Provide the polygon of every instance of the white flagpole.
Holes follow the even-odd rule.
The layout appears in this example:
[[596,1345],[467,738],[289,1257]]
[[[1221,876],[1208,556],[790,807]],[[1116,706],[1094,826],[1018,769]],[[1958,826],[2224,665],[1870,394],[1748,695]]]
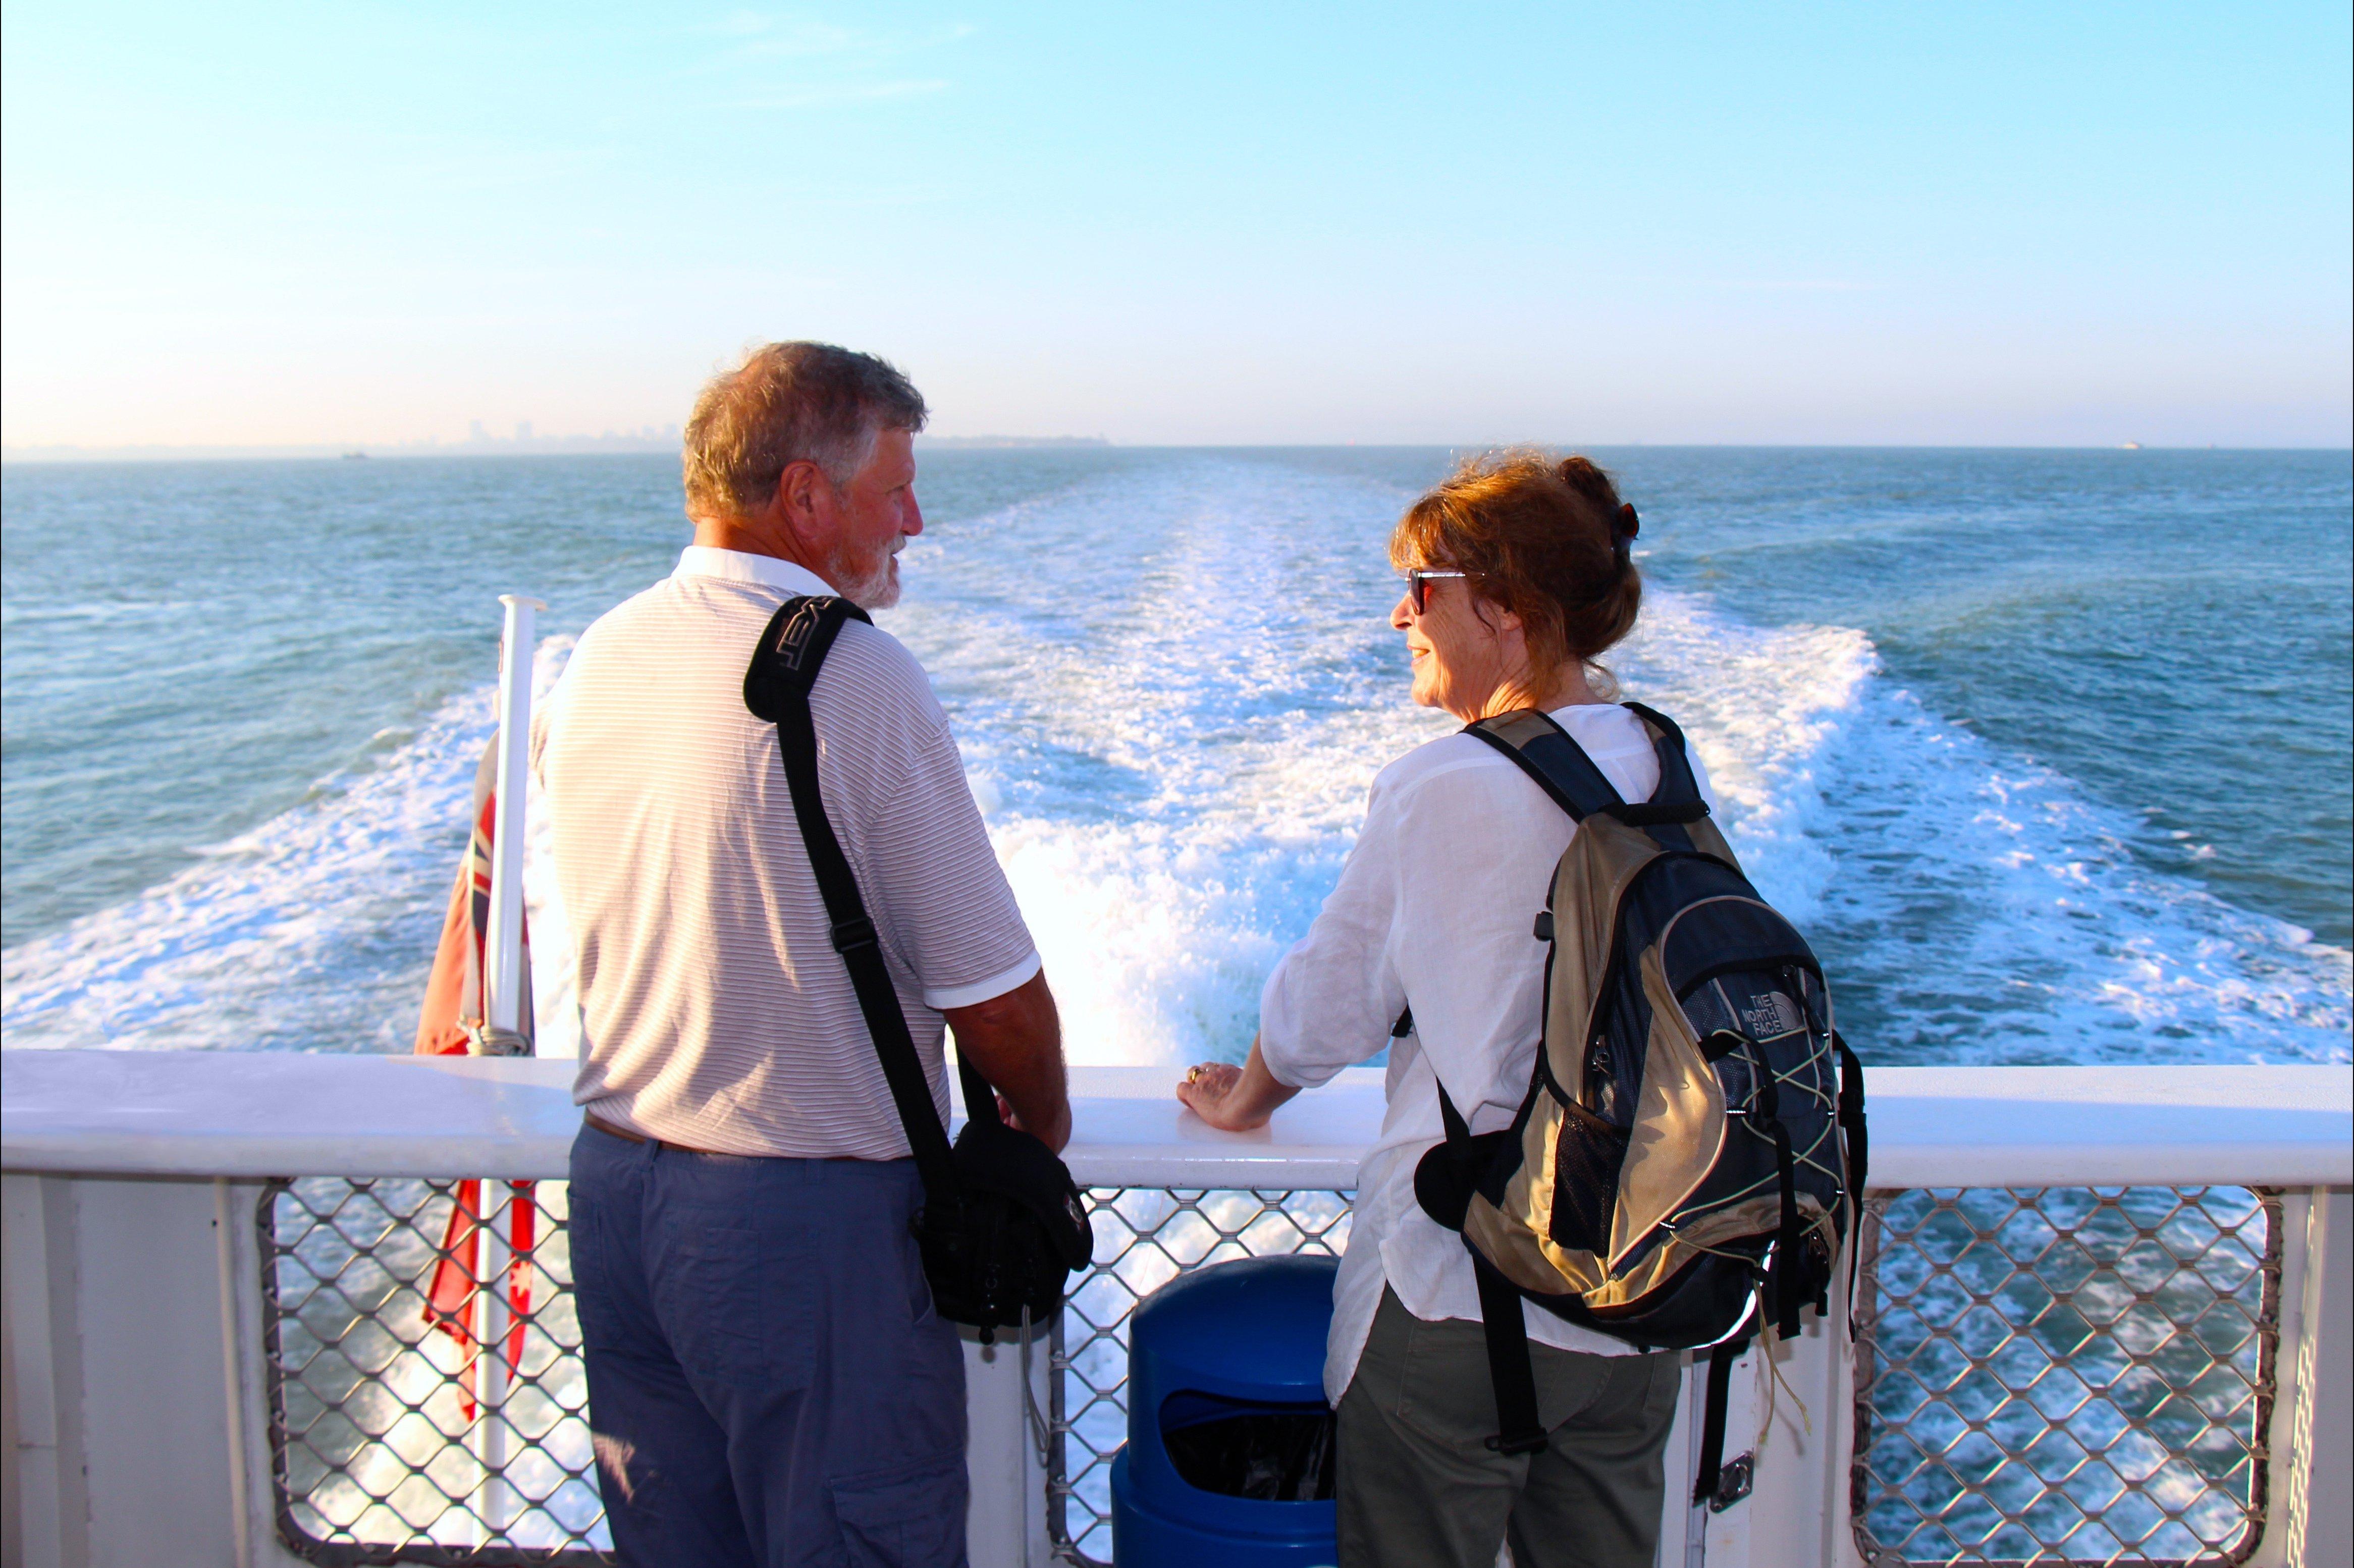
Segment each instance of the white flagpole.
[[[523,876],[535,610],[546,608],[538,600],[504,594],[504,621],[500,670],[493,863],[484,1000],[486,1033],[493,1039],[519,1030],[525,980]],[[478,1231],[475,1343],[477,1414],[472,1445],[483,1473],[476,1507],[484,1535],[495,1538],[513,1526],[514,1491],[505,1478],[512,1432],[503,1411],[512,1378],[504,1358],[512,1323],[508,1188],[505,1182],[484,1179],[479,1184],[484,1210]]]
[[524,904],[523,876],[535,611],[545,608],[538,600],[504,594],[500,600],[505,610],[501,659],[493,872],[487,944],[490,948],[485,999],[485,1022],[491,1030],[518,1030],[525,976],[522,936]]

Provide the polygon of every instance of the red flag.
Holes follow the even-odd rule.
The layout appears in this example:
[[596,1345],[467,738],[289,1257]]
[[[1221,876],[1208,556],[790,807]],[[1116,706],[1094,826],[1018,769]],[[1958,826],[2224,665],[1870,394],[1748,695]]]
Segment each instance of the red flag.
[[[473,789],[472,833],[450,895],[443,927],[419,1020],[413,1052],[421,1054],[477,1054],[483,1051],[486,1008],[483,987],[495,829],[495,736],[479,763]],[[525,963],[522,966],[517,1029],[528,1044],[534,1033],[527,920],[522,928]]]
[[[466,1392],[461,1405],[465,1419],[474,1419],[477,1342],[473,1317],[480,1278],[481,1224],[483,1213],[483,1182],[467,1179],[457,1183],[452,1211],[430,1279],[424,1311],[428,1324],[448,1334],[466,1354],[460,1379]],[[535,1238],[536,1209],[531,1181],[513,1182],[507,1230],[510,1253],[507,1283],[510,1318],[504,1354],[511,1381],[520,1367],[531,1300],[531,1255]]]
[[[483,984],[495,822],[495,736],[478,767],[472,799],[472,832],[456,877],[418,1025],[414,1049],[419,1054],[482,1054],[488,1043]],[[469,1179],[457,1183],[453,1207],[426,1293],[426,1323],[450,1335],[464,1351],[465,1417],[473,1419],[477,1342],[472,1321],[480,1278],[480,1226],[483,1214],[483,1182]],[[510,1326],[504,1351],[511,1375],[519,1365],[531,1297],[531,1254],[537,1230],[533,1182],[514,1182],[508,1209]],[[534,1035],[526,926],[518,1029],[527,1044]]]

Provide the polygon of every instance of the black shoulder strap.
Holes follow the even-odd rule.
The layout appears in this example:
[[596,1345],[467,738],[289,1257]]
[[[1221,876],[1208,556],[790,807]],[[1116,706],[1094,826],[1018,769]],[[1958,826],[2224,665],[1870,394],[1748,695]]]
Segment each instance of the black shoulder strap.
[[1709,813],[1684,754],[1681,734],[1671,723],[1649,709],[1628,703],[1628,706],[1663,729],[1654,739],[1660,759],[1661,779],[1649,801],[1626,803],[1584,749],[1548,715],[1534,709],[1522,709],[1476,721],[1465,729],[1511,759],[1576,821],[1600,812],[1636,827],[1687,823]]
[[1860,1212],[1864,1200],[1869,1172],[1864,1076],[1859,1059],[1834,1029],[1830,1037],[1840,1065],[1837,1117],[1845,1138],[1846,1176],[1850,1192]]
[[1698,807],[1691,816],[1670,820],[1689,821],[1708,813],[1705,800],[1702,795],[1691,763],[1684,735],[1674,722],[1650,706],[1630,701],[1621,705],[1651,727],[1660,779],[1648,804],[1657,808]]
[[[1516,1287],[1465,1237],[1474,1269],[1488,1360],[1499,1418],[1499,1431],[1485,1440],[1487,1448],[1507,1456],[1544,1451],[1548,1445],[1539,1411],[1522,1298]],[[1461,1150],[1470,1142],[1469,1127],[1433,1070],[1443,1123],[1448,1144]],[[1410,1022],[1410,1011],[1400,1018],[1399,1035]]]
[[1499,1432],[1484,1440],[1487,1448],[1503,1455],[1532,1454],[1545,1450],[1549,1443],[1540,1416],[1522,1298],[1516,1288],[1476,1249],[1472,1254],[1487,1351],[1499,1418]]
[[852,619],[871,624],[871,619],[859,606],[838,597],[800,596],[788,599],[777,610],[763,631],[746,673],[743,692],[748,709],[765,723],[780,723],[795,705],[805,709],[817,675],[843,622]]
[[[810,694],[825,656],[846,619],[870,620],[859,607],[835,596],[789,599],[766,627],[744,680],[745,704],[756,716],[775,724],[795,814],[830,924],[832,942],[845,966],[929,1200],[945,1202],[958,1191],[949,1146],[853,871],[822,805]],[[995,1116],[993,1094],[974,1095],[971,1075],[966,1081],[969,1114]]]
[[1840,1085],[1836,1115],[1845,1148],[1847,1199],[1851,1207],[1852,1220],[1846,1241],[1849,1254],[1848,1308],[1851,1319],[1854,1311],[1869,1171],[1868,1135],[1865,1109],[1864,1075],[1858,1058],[1835,1029],[1830,1037],[1840,1064]]
[[1731,1374],[1734,1362],[1749,1348],[1746,1337],[1720,1341],[1708,1353],[1701,1450],[1694,1469],[1692,1501],[1696,1505],[1716,1501],[1722,1486],[1723,1452]]
[[1604,774],[1574,738],[1545,713],[1535,709],[1521,709],[1480,719],[1466,726],[1465,731],[1492,747],[1514,763],[1575,821],[1626,804]]

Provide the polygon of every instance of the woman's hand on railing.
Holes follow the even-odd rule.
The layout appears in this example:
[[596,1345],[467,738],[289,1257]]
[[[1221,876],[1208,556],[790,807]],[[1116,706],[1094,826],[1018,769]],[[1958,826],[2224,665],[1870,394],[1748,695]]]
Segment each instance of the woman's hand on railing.
[[1224,1062],[1196,1065],[1176,1086],[1177,1097],[1210,1126],[1230,1131],[1253,1131],[1267,1125],[1274,1110],[1298,1093],[1298,1088],[1277,1082],[1266,1065],[1257,1039],[1246,1064],[1240,1067]]

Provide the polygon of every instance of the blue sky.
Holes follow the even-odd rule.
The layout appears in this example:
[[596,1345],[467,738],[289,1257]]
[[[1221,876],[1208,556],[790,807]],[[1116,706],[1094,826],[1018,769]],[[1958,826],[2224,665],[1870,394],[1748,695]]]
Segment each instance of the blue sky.
[[2354,355],[2349,6],[2318,5],[887,5],[815,10],[472,5],[122,5],[12,0],[0,18],[0,415],[9,445],[396,441],[529,419],[544,433],[676,424],[703,376],[752,340],[814,335],[885,353],[917,377],[945,433],[1104,434],[1119,441],[1631,441],[2347,444]]

